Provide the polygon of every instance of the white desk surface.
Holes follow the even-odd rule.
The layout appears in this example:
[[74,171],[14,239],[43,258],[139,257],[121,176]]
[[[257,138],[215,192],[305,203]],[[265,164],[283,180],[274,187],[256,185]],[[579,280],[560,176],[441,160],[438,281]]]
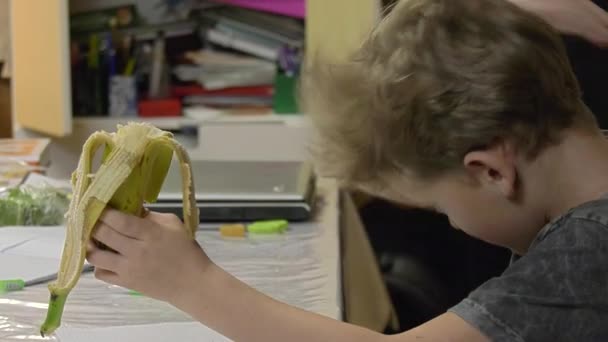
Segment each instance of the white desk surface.
[[[218,231],[200,230],[197,239],[213,260],[238,278],[272,297],[284,302],[337,319],[342,319],[343,313],[340,260],[338,191],[334,183],[322,181],[320,185],[320,205],[315,222],[291,225],[289,232],[280,236],[239,240],[227,240],[220,237]],[[157,326],[160,334],[163,327],[162,323],[182,324],[192,320],[167,304],[144,297],[130,295],[125,289],[102,283],[89,274],[83,277],[67,300],[62,327],[65,333],[50,339],[57,341],[73,341],[74,339],[60,336],[76,335],[86,330],[107,327],[117,327],[116,334],[121,333],[121,329],[137,325],[148,325],[144,330],[148,333]],[[0,295],[0,341],[39,341],[38,328],[45,316],[49,292],[44,284],[18,292]],[[191,284],[200,287],[200,291],[205,291],[205,284]],[[196,340],[209,341],[218,339],[207,338]]]

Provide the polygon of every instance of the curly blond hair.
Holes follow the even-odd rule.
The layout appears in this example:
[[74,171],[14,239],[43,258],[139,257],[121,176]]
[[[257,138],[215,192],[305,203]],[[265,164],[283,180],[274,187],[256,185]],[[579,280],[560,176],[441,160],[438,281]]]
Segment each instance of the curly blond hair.
[[559,141],[561,132],[577,124],[591,129],[596,126],[594,117],[581,100],[581,92],[570,66],[561,38],[547,23],[504,0],[401,0],[373,31],[358,50],[346,62],[330,64],[315,60],[303,74],[300,86],[300,100],[303,110],[311,116],[320,138],[314,149],[319,168],[324,175],[338,178],[349,185],[380,184],[385,175],[407,172],[418,178],[427,180],[450,171],[461,169],[463,158],[468,152],[486,147],[498,141],[509,139],[523,153],[533,159],[544,147]]

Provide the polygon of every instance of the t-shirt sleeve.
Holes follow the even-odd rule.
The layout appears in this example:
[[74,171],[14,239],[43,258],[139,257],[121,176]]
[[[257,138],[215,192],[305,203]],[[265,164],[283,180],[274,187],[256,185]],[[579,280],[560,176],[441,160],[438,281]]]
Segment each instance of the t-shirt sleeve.
[[474,291],[464,300],[449,310],[468,322],[494,341],[608,341],[608,266],[608,229],[605,225],[587,218],[567,218],[560,226],[550,231],[524,256],[515,262],[499,277],[491,279]]

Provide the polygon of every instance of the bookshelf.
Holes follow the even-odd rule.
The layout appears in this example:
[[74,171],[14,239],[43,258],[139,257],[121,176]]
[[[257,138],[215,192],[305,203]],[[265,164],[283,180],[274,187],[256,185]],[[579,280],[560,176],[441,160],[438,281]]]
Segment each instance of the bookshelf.
[[[126,2],[121,0],[80,0],[76,1],[62,0],[12,0],[11,5],[11,21],[13,65],[12,80],[13,104],[14,117],[19,127],[51,137],[64,137],[74,133],[74,122],[83,122],[87,125],[103,124],[107,121],[116,122],[117,118],[76,118],[72,113],[72,96],[69,60],[69,12],[83,6],[112,6]],[[379,19],[382,6],[380,0],[306,0],[306,53],[311,55],[321,50],[327,55],[333,58],[343,58],[348,52],[357,47],[361,40],[375,22]],[[170,118],[161,122],[166,125],[190,124],[187,118]]]

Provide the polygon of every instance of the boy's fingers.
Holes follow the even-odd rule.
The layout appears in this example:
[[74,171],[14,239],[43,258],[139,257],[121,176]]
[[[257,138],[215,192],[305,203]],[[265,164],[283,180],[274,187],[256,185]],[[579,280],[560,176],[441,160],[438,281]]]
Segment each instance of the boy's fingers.
[[119,276],[115,273],[111,271],[99,268],[95,268],[94,274],[97,279],[110,284],[122,286],[122,284],[120,284],[120,280]]
[[608,47],[608,26],[604,26],[596,25],[595,29],[591,29],[584,33],[584,37],[591,42],[596,45],[602,47]]
[[586,32],[583,32],[585,38],[593,43],[602,47],[608,47],[608,13],[603,9],[592,2],[593,1],[584,1],[584,2],[588,9],[590,16],[591,17],[587,19],[593,24],[589,24],[589,27]]
[[162,213],[154,212],[150,211],[146,217],[146,218],[160,225],[167,226],[183,225],[183,223],[176,215],[167,213]]
[[93,240],[89,240],[87,243],[87,253],[91,252],[97,248],[94,243]]
[[108,225],[118,232],[128,237],[140,240],[142,240],[145,235],[146,231],[142,225],[142,220],[135,216],[126,214],[114,209],[106,209],[98,220]]
[[107,270],[113,272],[118,272],[119,265],[122,257],[115,253],[97,248],[95,248],[87,253],[87,260],[96,268],[96,272],[100,269]]
[[590,39],[594,44],[603,48],[608,48],[608,31],[607,29],[603,35],[599,35],[595,37],[590,37]]
[[123,234],[116,230],[112,227],[102,222],[97,225],[97,227],[92,236],[95,240],[104,244],[119,253],[123,255],[127,255],[133,244],[138,242],[136,240]]
[[590,10],[595,16],[604,26],[608,26],[608,12],[607,12],[602,8],[595,4],[591,1],[587,0],[586,3]]

